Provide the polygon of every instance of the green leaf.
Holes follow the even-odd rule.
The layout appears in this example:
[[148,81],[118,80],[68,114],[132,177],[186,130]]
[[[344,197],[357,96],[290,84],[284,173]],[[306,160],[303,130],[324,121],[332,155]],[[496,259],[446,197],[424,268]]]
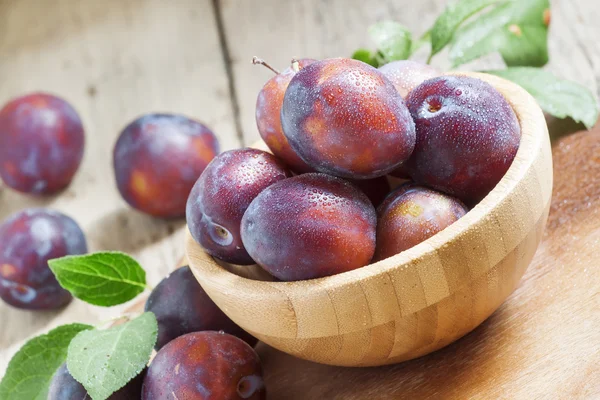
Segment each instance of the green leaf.
[[71,324],[57,327],[46,334],[31,339],[15,354],[9,363],[4,377],[0,383],[0,400],[46,400],[50,382],[55,372],[67,358],[67,350],[72,338],[82,331],[94,328],[83,324]]
[[68,348],[67,365],[69,371],[74,378],[83,385],[94,400],[103,400],[124,386],[144,369],[148,362],[152,351],[157,339],[158,328],[156,318],[153,313],[147,312],[124,324],[107,329],[82,332],[74,338]]
[[91,254],[78,256],[67,256],[62,258],[50,260],[49,265],[61,286],[78,298],[92,304],[105,307],[121,304],[134,298],[146,288],[146,273],[137,262],[127,254],[119,252],[100,252]]
[[455,32],[461,24],[474,14],[489,6],[499,2],[502,0],[461,0],[455,3],[450,4],[436,20],[431,30],[432,56],[438,53],[451,41]]
[[412,36],[409,30],[399,23],[392,21],[383,21],[372,25],[369,29],[369,33],[372,39],[377,45],[378,50],[383,56],[385,62],[389,62],[397,60],[406,60],[410,55],[412,40]]
[[579,84],[558,78],[551,73],[534,67],[514,67],[503,70],[485,71],[491,74],[499,76],[517,83],[530,93],[538,102],[541,108],[548,113],[558,118],[570,117],[577,122],[582,122],[588,129],[595,125],[599,112],[598,103],[591,91]]
[[490,53],[499,51],[508,66],[544,66],[548,61],[548,49],[547,45],[548,29],[545,19],[545,14],[549,8],[549,0],[529,0],[525,1],[511,0],[505,0],[502,4],[471,22],[458,30],[453,39],[449,56],[455,67]]
[[359,49],[352,54],[352,58],[366,63],[376,68],[379,67],[378,63],[374,56],[372,56],[371,51],[370,51],[366,49]]

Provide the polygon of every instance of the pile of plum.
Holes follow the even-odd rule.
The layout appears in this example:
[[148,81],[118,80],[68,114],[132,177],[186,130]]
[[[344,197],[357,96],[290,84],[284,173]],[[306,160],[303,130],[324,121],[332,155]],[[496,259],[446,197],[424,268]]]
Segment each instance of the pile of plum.
[[[186,217],[191,235],[209,254],[230,264],[258,264],[278,280],[291,281],[324,277],[365,266],[411,248],[457,221],[492,190],[510,167],[518,148],[521,134],[517,117],[504,97],[490,85],[472,77],[443,75],[433,67],[410,61],[396,61],[377,69],[356,60],[337,58],[318,61],[309,59],[294,60],[291,66],[268,81],[258,96],[255,113],[259,131],[271,153],[251,148],[220,152],[216,136],[200,122],[174,114],[147,114],[135,120],[122,131],[114,147],[113,158],[116,186],[123,199],[137,210],[159,218]],[[159,399],[182,398],[263,399],[265,395],[260,362],[252,347],[257,340],[237,326],[210,300],[186,265],[165,278],[151,293],[145,308],[155,314],[159,325],[156,357],[142,374],[110,399]],[[32,195],[54,195],[65,189],[74,177],[84,157],[84,127],[79,115],[67,102],[51,94],[37,93],[13,99],[0,110],[0,177],[6,186]],[[69,303],[72,296],[59,285],[47,264],[49,259],[88,252],[84,232],[72,218],[53,210],[40,208],[18,211],[0,224],[0,298],[14,307],[36,310],[57,309]],[[63,366],[53,377],[48,399],[52,400],[86,397],[85,390]]]
[[[409,61],[394,62],[377,69],[356,60],[338,58],[318,61],[309,59],[294,60],[291,66],[268,81],[259,95],[256,107],[256,120],[261,136],[273,154],[249,148],[224,152],[211,161],[194,186],[187,203],[187,222],[192,236],[209,254],[226,262],[245,265],[257,263],[278,280],[293,281],[323,277],[355,269],[387,258],[414,246],[454,223],[493,189],[509,168],[519,147],[520,128],[516,115],[504,97],[488,83],[471,77],[442,75],[432,67]],[[391,192],[389,175],[407,181]]]

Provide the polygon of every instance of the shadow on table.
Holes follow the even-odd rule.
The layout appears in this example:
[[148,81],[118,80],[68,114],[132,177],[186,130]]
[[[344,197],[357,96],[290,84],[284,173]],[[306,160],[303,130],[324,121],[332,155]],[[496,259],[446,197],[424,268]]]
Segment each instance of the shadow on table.
[[91,249],[102,250],[120,251],[128,253],[133,253],[143,248],[158,242],[171,235],[177,230],[184,226],[185,222],[184,218],[171,220],[155,218],[141,213],[132,209],[121,209],[103,217],[89,227],[87,234]]

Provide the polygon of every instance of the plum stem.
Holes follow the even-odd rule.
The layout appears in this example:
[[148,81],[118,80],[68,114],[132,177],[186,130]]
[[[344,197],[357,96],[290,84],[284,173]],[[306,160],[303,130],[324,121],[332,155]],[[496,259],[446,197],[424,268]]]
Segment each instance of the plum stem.
[[273,72],[278,75],[281,74],[279,73],[281,72],[274,68],[262,59],[258,58],[259,57],[254,56],[252,60],[252,64],[257,65],[262,65],[264,66]]
[[296,58],[293,58],[291,62],[291,66],[292,70],[296,73],[299,72],[300,69],[299,62]]

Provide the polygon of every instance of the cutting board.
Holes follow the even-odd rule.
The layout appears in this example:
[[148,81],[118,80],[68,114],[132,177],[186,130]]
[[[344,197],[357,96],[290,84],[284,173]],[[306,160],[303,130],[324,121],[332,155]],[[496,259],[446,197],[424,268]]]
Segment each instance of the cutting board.
[[257,348],[264,365],[269,400],[348,399],[600,399],[600,127],[593,131],[574,134],[555,143],[553,150],[555,184],[550,215],[544,238],[533,261],[517,289],[499,309],[477,329],[457,342],[437,352],[421,358],[392,366],[369,368],[344,368],[321,365],[294,358],[260,343]]

